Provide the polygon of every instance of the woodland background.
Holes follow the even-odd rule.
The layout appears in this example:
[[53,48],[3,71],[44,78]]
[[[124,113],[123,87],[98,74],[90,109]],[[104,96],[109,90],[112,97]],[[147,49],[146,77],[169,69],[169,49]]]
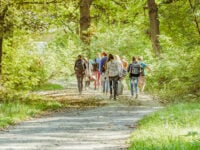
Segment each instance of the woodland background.
[[129,62],[131,61],[131,56],[143,55],[145,61],[153,70],[152,74],[148,73],[147,78],[147,91],[154,95],[159,97],[164,102],[173,102],[186,100],[191,101],[195,101],[199,100],[200,92],[200,14],[200,0],[94,0],[0,0],[0,48],[1,94],[8,90],[23,91],[29,91],[44,84],[49,80],[63,78],[69,80],[73,71],[74,62],[78,54],[82,53],[87,58],[94,59],[97,53],[104,51],[126,57]]

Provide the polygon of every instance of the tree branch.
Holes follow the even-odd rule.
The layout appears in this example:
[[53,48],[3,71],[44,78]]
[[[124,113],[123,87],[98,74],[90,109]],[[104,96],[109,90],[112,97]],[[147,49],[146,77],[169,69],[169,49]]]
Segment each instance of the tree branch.
[[[194,21],[196,25],[197,30],[200,37],[200,29],[196,15],[194,17]],[[190,0],[188,0],[193,13],[194,15],[195,11],[195,6],[192,5],[192,1]]]
[[170,4],[178,1],[180,0],[164,0],[166,1],[162,1],[159,5],[166,4]]
[[112,0],[114,3],[120,6],[124,9],[126,9],[126,7],[120,2],[118,2],[114,0]]
[[52,1],[44,2],[39,1],[35,1],[29,2],[31,1],[18,2],[17,4],[25,5],[30,4],[52,4],[63,3],[63,1],[61,0],[62,1],[53,0]]
[[0,12],[0,19],[3,20],[4,20],[5,15],[8,9],[8,5],[6,5],[2,12],[1,14]]

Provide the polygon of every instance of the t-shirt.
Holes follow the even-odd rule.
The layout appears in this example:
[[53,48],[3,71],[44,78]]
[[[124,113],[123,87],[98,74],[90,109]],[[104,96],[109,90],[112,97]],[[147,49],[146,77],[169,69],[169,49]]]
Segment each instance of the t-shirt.
[[100,70],[101,74],[103,72],[105,72],[103,68],[103,67],[107,60],[107,56],[105,56],[101,59],[100,66]]
[[114,60],[112,60],[107,63],[107,67],[106,74],[110,77],[112,77],[120,75],[121,68],[118,62]]
[[143,62],[139,62],[139,63],[141,67],[141,75],[144,76],[146,75],[145,68],[148,66]]

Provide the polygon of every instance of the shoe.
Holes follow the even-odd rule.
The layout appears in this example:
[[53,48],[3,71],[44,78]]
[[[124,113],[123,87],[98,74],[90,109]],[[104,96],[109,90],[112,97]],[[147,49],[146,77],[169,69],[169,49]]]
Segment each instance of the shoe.
[[137,93],[135,98],[138,99],[138,95]]
[[110,95],[109,99],[112,99],[112,95]]
[[114,100],[118,100],[118,98],[114,97]]

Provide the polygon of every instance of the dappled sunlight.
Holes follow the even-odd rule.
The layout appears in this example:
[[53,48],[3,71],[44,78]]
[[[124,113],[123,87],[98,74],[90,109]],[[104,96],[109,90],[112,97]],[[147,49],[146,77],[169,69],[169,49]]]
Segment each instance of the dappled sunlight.
[[82,149],[113,149],[123,148],[127,147],[126,141],[129,137],[131,133],[136,122],[140,119],[145,115],[154,111],[158,109],[151,107],[129,106],[108,106],[101,107],[87,110],[77,110],[69,112],[63,112],[52,114],[47,116],[32,120],[27,121],[20,124],[10,129],[9,132],[1,132],[0,143],[0,149],[13,148],[22,148],[26,147],[31,149],[42,148],[49,146],[53,149],[59,144],[59,149],[67,149],[72,150],[77,148]]

